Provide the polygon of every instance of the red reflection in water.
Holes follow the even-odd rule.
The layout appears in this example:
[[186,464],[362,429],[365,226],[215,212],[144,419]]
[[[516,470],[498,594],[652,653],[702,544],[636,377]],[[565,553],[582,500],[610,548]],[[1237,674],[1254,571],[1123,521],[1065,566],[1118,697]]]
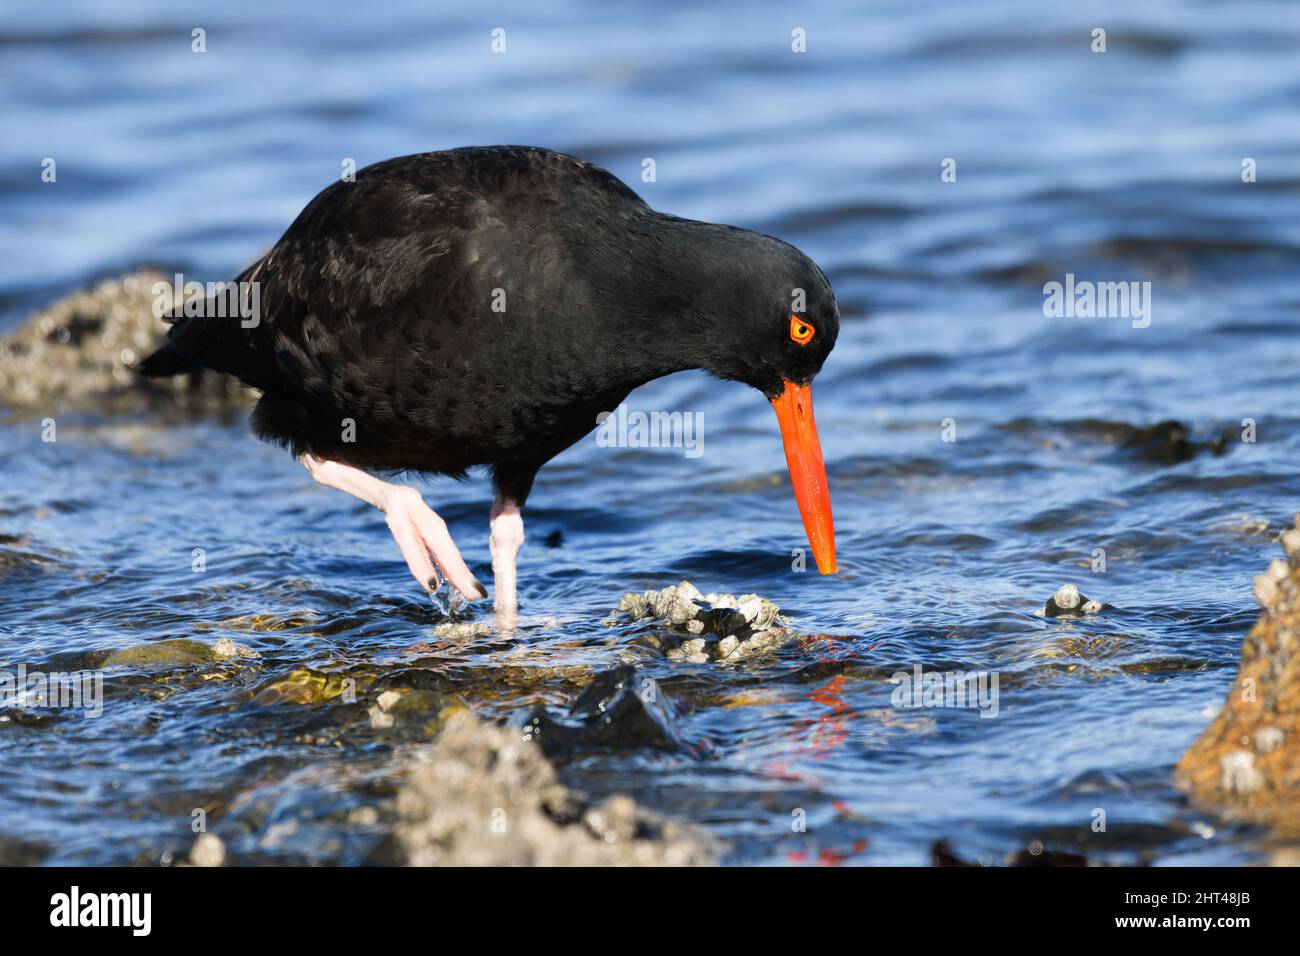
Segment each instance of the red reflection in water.
[[[826,711],[815,718],[801,718],[793,723],[789,735],[797,744],[790,753],[790,757],[822,761],[843,744],[848,736],[847,720],[853,711],[843,698],[844,675],[836,675],[814,689],[809,697]],[[836,663],[849,660],[855,654],[852,639],[826,635],[820,635],[804,639],[803,645],[817,663]],[[807,850],[789,851],[786,858],[790,863],[835,866],[842,864],[850,857],[865,852],[870,842],[864,837],[855,840],[846,851],[824,847],[814,859]],[[784,760],[769,761],[759,771],[765,777],[787,783],[799,783],[816,792],[823,792],[821,781],[813,775],[792,767]],[[837,817],[844,820],[853,820],[856,816],[840,798],[831,800]]]

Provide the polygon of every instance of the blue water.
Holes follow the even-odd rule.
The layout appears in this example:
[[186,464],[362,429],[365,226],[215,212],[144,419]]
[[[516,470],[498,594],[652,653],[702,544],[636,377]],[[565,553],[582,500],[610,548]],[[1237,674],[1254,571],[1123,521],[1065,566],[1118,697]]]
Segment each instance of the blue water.
[[[0,9],[0,331],[91,280],[148,264],[202,279],[228,279],[263,252],[344,163],[469,144],[530,143],[602,163],[663,211],[768,231],[800,246],[826,269],[845,319],[837,347],[813,390],[835,507],[840,574],[792,573],[791,551],[805,545],[768,404],[746,388],[687,373],[639,390],[633,408],[703,412],[706,453],[577,445],[543,470],[530,503],[521,566],[522,633],[438,644],[435,613],[414,586],[378,514],[316,484],[283,453],[255,442],[241,422],[80,419],[49,445],[30,416],[0,423],[0,663],[84,660],[170,638],[235,639],[262,655],[236,664],[109,668],[104,717],[0,713],[0,838],[49,863],[160,863],[186,853],[197,806],[242,862],[360,862],[384,834],[401,765],[423,742],[379,740],[359,706],[254,702],[258,691],[303,668],[410,683],[430,671],[486,719],[502,719],[540,702],[560,711],[578,692],[572,673],[608,669],[634,649],[635,629],[600,626],[621,593],[690,579],[706,591],[758,592],[784,606],[802,634],[772,658],[733,668],[635,653],[680,710],[681,750],[591,754],[559,762],[564,780],[595,795],[621,791],[721,836],[732,862],[922,864],[941,838],[965,858],[998,861],[1034,840],[1104,862],[1235,863],[1267,858],[1269,838],[1217,822],[1178,797],[1169,771],[1221,702],[1255,613],[1249,587],[1300,501],[1300,411],[1293,407],[1300,252],[1300,7],[1288,2],[994,3],[753,4],[478,4],[471,13],[430,4],[187,4],[134,0]],[[1000,713],[890,707],[891,673],[924,669],[997,671]],[[1151,282],[1150,322],[1045,316],[1043,283],[1079,280]],[[488,581],[486,481],[423,485],[479,576]],[[1182,462],[1126,446],[1135,431],[1174,418],[1205,448]],[[1079,622],[1034,616],[1064,582],[1113,607]],[[379,809],[378,823],[348,822],[362,804]],[[206,29],[207,53],[191,52],[193,28]],[[1090,51],[1094,27],[1107,30],[1106,53]],[[492,29],[506,30],[506,53],[491,53]],[[806,30],[807,53],[791,52],[793,29]],[[40,181],[44,158],[57,161],[57,182]],[[190,570],[195,547],[209,556],[205,573]],[[1227,430],[1221,455],[1205,444]]]

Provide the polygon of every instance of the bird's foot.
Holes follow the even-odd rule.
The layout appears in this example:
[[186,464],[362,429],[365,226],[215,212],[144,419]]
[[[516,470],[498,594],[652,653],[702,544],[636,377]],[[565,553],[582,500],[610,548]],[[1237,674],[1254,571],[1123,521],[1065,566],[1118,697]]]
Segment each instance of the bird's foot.
[[467,612],[471,602],[459,591],[444,582],[439,582],[436,586],[428,590],[428,595],[433,606],[438,615],[452,622],[459,621],[470,616]]
[[412,574],[432,597],[441,586],[440,569],[449,584],[468,600],[478,600],[487,597],[486,590],[468,568],[451,537],[444,520],[426,504],[416,490],[408,486],[385,484],[380,506],[385,513],[388,526]]
[[413,576],[432,597],[439,588],[443,577],[467,600],[477,600],[487,597],[486,589],[469,570],[452,539],[444,520],[426,504],[415,488],[383,481],[355,467],[306,454],[300,459],[314,479],[323,485],[343,491],[378,508],[386,514],[388,526]]

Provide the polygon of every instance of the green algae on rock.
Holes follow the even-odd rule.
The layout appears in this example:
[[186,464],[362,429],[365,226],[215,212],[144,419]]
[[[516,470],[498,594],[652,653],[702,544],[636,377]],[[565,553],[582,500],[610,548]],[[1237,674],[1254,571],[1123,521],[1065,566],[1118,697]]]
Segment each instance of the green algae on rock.
[[258,657],[255,652],[228,639],[222,639],[212,644],[190,639],[180,638],[135,646],[111,653],[99,666],[106,667],[122,666],[140,668],[173,667],[191,664],[203,664],[227,660],[237,657]]
[[269,706],[283,703],[308,704],[328,702],[341,698],[348,702],[354,702],[358,691],[373,682],[373,675],[363,675],[357,677],[336,673],[326,673],[307,667],[300,667],[283,676],[274,678],[253,693],[252,702],[258,706]]

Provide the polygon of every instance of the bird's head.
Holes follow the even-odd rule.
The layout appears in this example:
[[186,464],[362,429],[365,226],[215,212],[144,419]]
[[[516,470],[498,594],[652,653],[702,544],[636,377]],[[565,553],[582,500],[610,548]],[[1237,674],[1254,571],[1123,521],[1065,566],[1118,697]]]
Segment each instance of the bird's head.
[[730,230],[729,254],[719,259],[707,291],[701,296],[702,318],[707,325],[709,345],[705,370],[719,377],[749,384],[764,394],[776,411],[795,495],[816,562],[822,575],[837,571],[831,505],[819,437],[815,425],[810,387],[834,345],[839,331],[839,314],[834,295],[821,269],[802,252],[779,240],[739,230]]

